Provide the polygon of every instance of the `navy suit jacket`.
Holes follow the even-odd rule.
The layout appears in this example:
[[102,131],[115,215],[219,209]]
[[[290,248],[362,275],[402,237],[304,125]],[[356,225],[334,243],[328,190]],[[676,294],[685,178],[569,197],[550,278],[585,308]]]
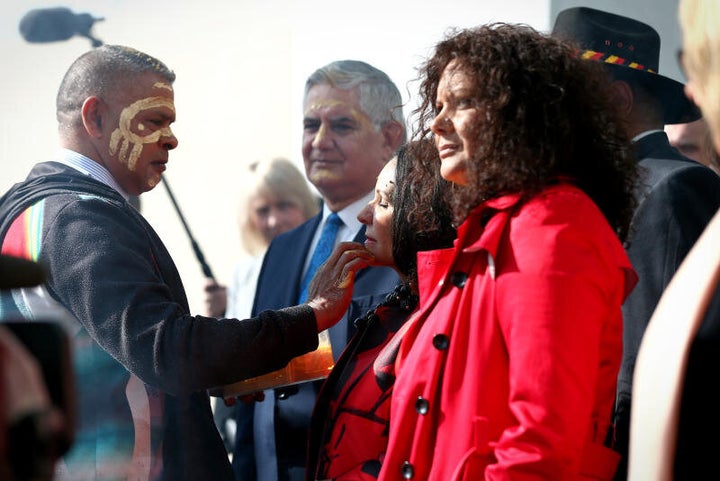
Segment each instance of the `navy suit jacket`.
[[[236,410],[237,432],[233,463],[237,479],[244,481],[270,481],[303,479],[310,419],[319,387],[323,381],[301,384],[297,393],[281,399],[272,391],[266,391],[266,399],[254,405],[239,405]],[[256,313],[268,309],[276,309],[297,304],[304,265],[313,236],[321,221],[320,213],[295,229],[280,235],[272,241],[265,256],[259,277],[252,313]],[[386,267],[372,267],[364,269],[357,274],[353,294],[353,315],[362,314],[382,301],[389,292],[398,284],[399,278],[394,270]],[[330,337],[336,361],[356,329],[347,312],[344,317],[330,329]],[[364,228],[359,231],[354,240],[364,242]]]
[[[616,412],[616,447],[626,460],[628,443],[633,372],[638,351],[645,329],[663,292],[685,257],[720,206],[720,176],[707,167],[683,156],[671,146],[665,133],[657,132],[640,139],[635,145],[641,173],[641,184],[636,194],[638,205],[633,217],[627,250],[631,262],[639,277],[639,281],[623,306],[624,327],[623,336],[623,359],[618,380],[618,394]],[[626,465],[623,461],[615,479],[620,480],[626,477]]]

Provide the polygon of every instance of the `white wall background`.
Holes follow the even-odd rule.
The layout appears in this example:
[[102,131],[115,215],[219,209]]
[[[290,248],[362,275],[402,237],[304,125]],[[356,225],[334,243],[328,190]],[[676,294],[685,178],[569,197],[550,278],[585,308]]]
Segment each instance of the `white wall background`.
[[[300,149],[302,93],[305,79],[315,68],[334,60],[346,58],[362,59],[385,71],[397,83],[410,109],[414,106],[412,94],[415,68],[449,27],[465,27],[493,21],[520,22],[548,31],[558,10],[582,2],[537,0],[372,0],[351,4],[327,0],[155,0],[70,0],[61,2],[37,0],[4,0],[0,6],[0,182],[0,193],[25,176],[34,163],[53,156],[57,143],[54,114],[55,93],[66,68],[78,56],[92,47],[87,39],[78,37],[58,43],[29,44],[18,34],[19,19],[32,8],[67,7],[78,13],[87,12],[106,19],[96,24],[93,31],[103,42],[129,45],[157,56],[176,72],[177,120],[173,128],[179,139],[179,148],[172,152],[166,176],[199,245],[219,282],[227,282],[239,253],[236,222],[237,180],[245,164],[263,157],[286,156],[301,165]],[[193,312],[201,313],[203,276],[184,231],[162,185],[154,190],[142,196],[142,211],[165,241],[182,275]],[[675,20],[676,0],[636,0],[632,1],[588,0],[583,3],[616,12],[625,12],[679,38],[679,29]],[[663,53],[674,59],[674,49]],[[661,72],[668,66],[661,61]]]

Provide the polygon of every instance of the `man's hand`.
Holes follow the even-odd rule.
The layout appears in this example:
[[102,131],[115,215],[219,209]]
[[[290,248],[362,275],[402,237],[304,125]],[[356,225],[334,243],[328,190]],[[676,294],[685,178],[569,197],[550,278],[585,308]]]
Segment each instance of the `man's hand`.
[[212,317],[219,318],[224,317],[227,305],[227,290],[225,286],[218,284],[214,279],[206,279],[206,283],[204,288],[205,296],[204,300],[205,308],[205,315]]
[[370,265],[374,259],[373,255],[361,244],[353,242],[342,242],[334,250],[326,262],[319,267],[309,286],[308,293],[308,304],[315,312],[319,333],[338,322],[348,308],[352,298],[355,276],[358,271]]

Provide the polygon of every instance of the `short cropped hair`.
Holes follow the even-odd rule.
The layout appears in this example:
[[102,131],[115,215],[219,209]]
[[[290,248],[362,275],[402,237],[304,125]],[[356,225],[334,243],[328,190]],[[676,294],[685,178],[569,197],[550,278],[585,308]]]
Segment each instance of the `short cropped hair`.
[[106,98],[114,92],[122,89],[137,76],[148,73],[154,73],[164,78],[171,85],[175,79],[175,74],[161,61],[149,55],[129,47],[117,45],[105,45],[87,52],[74,61],[67,71],[60,85],[56,99],[56,115],[60,125],[69,125],[80,121],[80,111],[84,101],[91,96]]

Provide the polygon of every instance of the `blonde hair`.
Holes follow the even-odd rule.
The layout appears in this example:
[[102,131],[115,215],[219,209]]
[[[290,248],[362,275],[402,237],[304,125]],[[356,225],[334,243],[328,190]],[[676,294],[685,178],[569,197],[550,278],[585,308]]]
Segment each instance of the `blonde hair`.
[[317,196],[312,193],[303,173],[290,161],[284,158],[272,158],[251,163],[248,167],[247,177],[243,180],[239,214],[240,239],[242,247],[249,255],[258,255],[264,252],[269,245],[251,221],[250,203],[252,199],[259,195],[275,197],[289,201],[300,207],[306,220],[318,213],[319,209],[319,201]]
[[681,0],[679,7],[679,16],[682,30],[683,42],[683,52],[682,61],[688,77],[688,83],[695,92],[700,93],[694,97],[707,121],[710,128],[716,149],[720,148],[720,3],[716,0]]

